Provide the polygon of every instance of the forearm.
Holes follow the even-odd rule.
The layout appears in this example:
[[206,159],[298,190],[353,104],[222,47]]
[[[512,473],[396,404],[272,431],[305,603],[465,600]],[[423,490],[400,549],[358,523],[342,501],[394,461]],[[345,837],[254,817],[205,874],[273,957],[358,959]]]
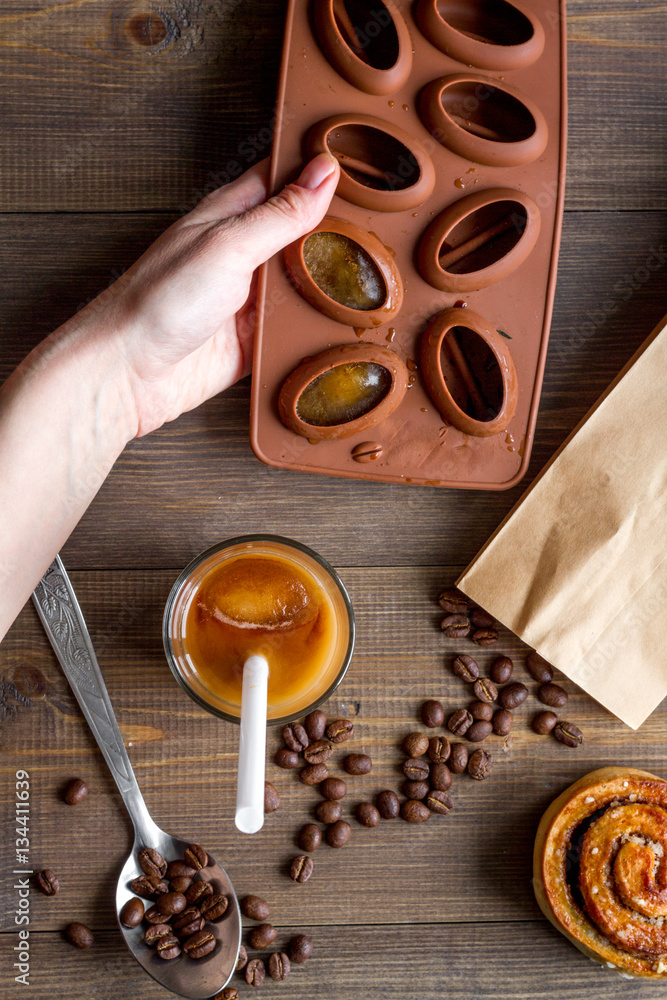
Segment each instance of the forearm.
[[102,328],[74,320],[55,333],[26,358],[0,389],[0,639],[3,637],[40,578],[89,505],[127,441],[136,432],[136,420],[118,340]]

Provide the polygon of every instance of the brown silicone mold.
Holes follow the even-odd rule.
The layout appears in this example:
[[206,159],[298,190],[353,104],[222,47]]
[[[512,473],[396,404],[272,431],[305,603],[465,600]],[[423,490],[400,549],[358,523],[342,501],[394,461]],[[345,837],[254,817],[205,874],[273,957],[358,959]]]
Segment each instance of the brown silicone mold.
[[324,149],[338,158],[342,175],[327,217],[315,230],[272,259],[260,270],[251,417],[251,443],[261,461],[281,468],[388,482],[503,490],[518,483],[527,469],[537,413],[554,293],[564,188],[565,126],[565,8],[560,0],[442,0],[398,5],[390,0],[289,0],[270,179],[274,191],[295,179],[311,154]]

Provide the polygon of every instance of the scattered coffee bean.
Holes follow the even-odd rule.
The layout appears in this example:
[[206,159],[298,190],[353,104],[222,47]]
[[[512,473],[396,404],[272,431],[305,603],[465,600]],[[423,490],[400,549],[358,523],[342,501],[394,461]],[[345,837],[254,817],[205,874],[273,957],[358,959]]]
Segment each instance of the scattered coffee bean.
[[452,660],[451,669],[455,675],[467,683],[473,683],[479,676],[479,667],[476,661],[470,656],[466,654],[459,654]]
[[177,892],[185,894],[192,882],[191,878],[181,876],[177,876],[169,881],[169,887],[171,891]]
[[149,925],[156,925],[166,923],[172,918],[163,914],[158,910],[156,906],[153,906],[146,910],[143,918]]
[[165,874],[165,878],[170,881],[177,877],[187,877],[191,879],[196,875],[196,870],[188,865],[183,860],[177,860],[169,863],[166,868]]
[[333,754],[333,745],[329,742],[325,740],[320,740],[310,743],[303,753],[304,759],[308,765],[325,763]]
[[473,689],[476,697],[479,701],[487,703],[492,703],[496,701],[498,697],[498,690],[495,684],[489,678],[478,678],[474,685]]
[[326,730],[327,722],[326,714],[322,711],[317,709],[307,715],[304,720],[304,727],[308,736],[311,741],[318,741],[322,739]]
[[170,916],[181,912],[187,907],[187,901],[184,894],[173,892],[167,892],[159,896],[156,902],[156,906],[160,913]]
[[226,987],[214,996],[211,1000],[239,1000],[239,995],[237,989],[233,987]]
[[325,838],[328,845],[334,848],[340,848],[346,844],[349,839],[351,831],[350,824],[344,820],[340,820],[328,827],[325,833]]
[[372,761],[371,757],[365,754],[357,753],[347,755],[342,762],[344,770],[351,775],[356,776],[364,775],[370,773],[372,769]]
[[430,772],[430,764],[422,758],[409,758],[403,762],[402,768],[403,772],[408,779],[412,781],[422,781],[427,780]]
[[265,979],[265,967],[264,962],[260,959],[252,959],[247,965],[245,971],[245,978],[248,985],[258,987],[262,985]]
[[188,907],[183,912],[173,919],[172,924],[173,931],[181,940],[185,940],[204,928],[205,924],[205,919],[201,914],[198,908],[194,907]]
[[348,720],[338,719],[332,722],[327,726],[326,733],[327,739],[331,742],[335,744],[341,743],[347,740],[353,735],[354,727],[353,723]]
[[342,807],[339,801],[325,800],[318,804],[315,810],[316,817],[319,821],[328,825],[335,822],[341,818],[342,812]]
[[470,632],[471,627],[469,619],[461,614],[449,614],[444,617],[441,622],[441,629],[445,636],[449,638],[466,638]]
[[161,959],[168,960],[172,960],[178,957],[181,953],[181,947],[177,939],[173,934],[169,933],[160,937],[157,942],[156,949],[157,953]]
[[122,908],[119,915],[120,922],[126,927],[131,928],[139,925],[144,918],[145,908],[143,901],[137,897],[133,897],[126,902]]
[[270,976],[273,980],[278,981],[284,980],[289,976],[291,967],[289,958],[285,952],[275,952],[269,958],[268,967]]
[[407,753],[408,757],[413,758],[422,756],[427,752],[429,745],[429,738],[425,734],[414,732],[407,735],[404,739],[402,745],[403,750]]
[[490,721],[494,714],[494,709],[492,704],[482,701],[474,701],[467,707],[475,721]]
[[469,741],[474,743],[481,742],[487,738],[492,733],[493,729],[492,723],[489,721],[480,720],[473,723],[466,733],[466,737]]
[[236,971],[242,971],[247,964],[248,960],[247,950],[243,944],[241,944],[239,950],[236,966]]
[[508,657],[503,655],[496,658],[492,664],[490,670],[490,674],[491,678],[495,684],[506,684],[510,679],[513,672],[513,661]]
[[444,589],[438,598],[438,602],[443,610],[453,614],[463,614],[467,613],[471,603],[469,599],[454,588]]
[[259,896],[253,894],[249,894],[241,900],[240,907],[242,914],[250,919],[262,922],[266,921],[270,913],[270,909],[267,902]]
[[458,736],[464,736],[474,721],[470,712],[464,709],[460,709],[450,715],[447,725],[449,731]]
[[459,743],[455,743],[451,745],[451,752],[448,761],[448,767],[453,774],[461,774],[466,770],[469,757],[469,752],[465,744]]
[[[49,869],[45,869],[37,874],[35,881],[40,892],[46,896],[55,896],[59,890],[59,880],[53,871]],[[143,904],[142,906],[142,917],[143,915]]]
[[535,715],[532,721],[531,726],[534,732],[539,735],[545,735],[551,732],[558,722],[558,717],[553,711],[542,711]]
[[183,859],[188,866],[196,871],[200,870],[208,865],[208,857],[207,853],[201,845],[195,844],[191,844],[185,849]]
[[380,822],[381,816],[376,806],[369,802],[361,802],[356,806],[355,814],[357,821],[363,826],[371,828],[377,826]]
[[442,725],[444,720],[445,714],[442,704],[436,700],[430,699],[423,703],[421,710],[421,718],[424,725],[430,728],[434,728]]
[[173,936],[172,928],[166,923],[156,923],[148,926],[144,933],[144,942],[150,947],[155,947],[161,938],[167,936]]
[[558,721],[553,728],[553,734],[559,742],[563,743],[566,747],[574,748],[579,746],[583,743],[584,737],[582,732],[575,724],[565,721]]
[[289,956],[292,962],[296,964],[303,964],[312,955],[313,949],[313,943],[311,938],[306,935],[301,934],[296,936],[291,939],[288,946]]
[[489,752],[482,749],[478,749],[472,753],[469,759],[467,769],[469,775],[476,780],[482,780],[488,777],[491,772],[493,765],[493,757]]
[[271,782],[265,781],[264,792],[264,811],[267,815],[278,810],[280,806],[280,797],[278,791]]
[[139,864],[146,875],[160,879],[165,876],[167,869],[167,862],[157,851],[149,847],[144,847],[139,853],[138,858]]
[[300,883],[305,883],[312,875],[314,865],[312,859],[307,856],[302,855],[294,858],[291,864],[290,871],[290,878],[294,881]]
[[229,901],[227,896],[221,893],[214,893],[205,897],[200,904],[200,910],[203,917],[210,921],[215,921],[222,917],[227,910]]
[[392,790],[386,790],[379,792],[376,798],[376,805],[381,817],[386,820],[397,818],[400,811],[400,804],[396,793]]
[[498,640],[498,633],[495,629],[489,628],[478,628],[472,632],[471,639],[473,642],[481,647],[486,647],[495,644]]
[[401,790],[403,795],[410,799],[424,799],[428,793],[430,786],[427,781],[419,780],[406,780],[402,783]]
[[199,880],[192,883],[190,887],[186,890],[185,894],[188,904],[200,906],[203,899],[213,893],[213,888],[209,882],[203,880]]
[[345,796],[347,789],[347,785],[344,779],[333,777],[328,777],[319,785],[319,790],[325,799],[341,799]]
[[322,834],[320,829],[315,823],[308,823],[303,826],[299,832],[297,839],[298,845],[304,852],[311,853],[319,847],[322,839]]
[[567,704],[569,697],[566,691],[559,685],[550,682],[542,685],[538,691],[537,697],[542,703],[551,707],[562,708]]
[[404,820],[411,823],[420,823],[428,820],[431,812],[424,802],[419,800],[409,799],[401,805],[401,815]]
[[294,769],[299,766],[300,762],[299,754],[295,751],[289,749],[285,747],[278,750],[275,755],[274,758],[275,763],[282,769]]
[[430,778],[431,784],[434,789],[441,791],[446,791],[451,787],[452,781],[452,774],[447,764],[443,763],[432,764]]
[[507,736],[511,731],[513,723],[513,716],[510,710],[504,709],[500,709],[494,713],[492,723],[493,731],[496,735],[503,736]]
[[92,931],[85,925],[79,922],[71,922],[65,929],[65,935],[69,943],[75,947],[84,950],[92,946],[94,940]]
[[438,736],[430,739],[428,745],[428,756],[431,762],[436,763],[443,763],[447,761],[450,755],[451,747],[449,740],[445,737]]
[[141,875],[136,878],[130,883],[130,887],[133,892],[145,899],[156,900],[159,896],[168,892],[168,885],[164,881],[145,875]]
[[543,684],[551,682],[553,678],[553,669],[547,661],[535,651],[528,652],[526,664],[528,670],[531,675],[538,683]]
[[65,802],[69,805],[75,805],[80,803],[88,795],[88,788],[84,780],[76,778],[70,781],[65,789],[64,798]]
[[494,617],[484,610],[480,608],[475,608],[470,613],[469,617],[473,626],[485,629],[491,628],[495,623]]
[[325,764],[314,764],[305,766],[299,773],[299,779],[304,785],[312,786],[320,783],[329,777],[329,770]]
[[453,800],[445,791],[437,790],[429,792],[425,800],[425,804],[430,811],[437,814],[444,815],[451,811],[453,807]]
[[269,923],[264,923],[254,928],[250,933],[249,938],[250,946],[256,950],[262,950],[270,945],[276,938],[278,933],[275,927]]
[[501,690],[498,700],[502,708],[509,710],[513,710],[520,706],[526,699],[528,695],[528,690],[526,686],[520,682],[512,682]]
[[300,723],[296,722],[286,725],[283,729],[282,734],[284,741],[289,749],[298,753],[302,752],[309,744],[309,738],[305,729]]

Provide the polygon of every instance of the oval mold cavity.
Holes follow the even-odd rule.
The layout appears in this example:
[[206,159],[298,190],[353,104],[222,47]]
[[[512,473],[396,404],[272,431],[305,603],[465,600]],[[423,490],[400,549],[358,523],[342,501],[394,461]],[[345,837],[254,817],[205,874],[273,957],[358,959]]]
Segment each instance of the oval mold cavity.
[[448,55],[466,64],[489,70],[500,70],[521,68],[530,65],[541,55],[545,43],[544,29],[535,15],[520,4],[503,0],[419,0],[416,16],[421,31],[435,46]]
[[349,308],[366,311],[380,308],[387,297],[386,285],[377,264],[359,243],[339,233],[322,231],[309,235],[303,244],[303,255],[305,266],[313,280],[326,296]]
[[475,420],[486,423],[496,419],[502,407],[504,392],[502,375],[496,357],[486,341],[475,331],[465,326],[455,326],[448,330],[441,344],[440,365],[447,388],[453,400],[461,411]]
[[368,361],[357,361],[339,365],[319,375],[305,387],[296,402],[296,414],[304,423],[318,427],[327,427],[344,424],[363,416],[376,407],[387,395],[391,387],[392,378],[390,373],[384,366]]

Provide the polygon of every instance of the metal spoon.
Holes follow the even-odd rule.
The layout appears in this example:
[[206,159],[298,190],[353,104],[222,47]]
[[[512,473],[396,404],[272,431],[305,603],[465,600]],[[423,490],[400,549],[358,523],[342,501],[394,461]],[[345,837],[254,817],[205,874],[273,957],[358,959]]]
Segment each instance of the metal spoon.
[[[82,613],[71,583],[60,558],[56,557],[32,595],[35,607],[62,668],[113,776],[134,826],[135,837],[132,851],[121,872],[116,890],[116,913],[134,895],[129,886],[131,881],[142,873],[136,857],[143,847],[152,847],[169,861],[180,859],[189,842],[167,834],[156,825],[150,816],[130,764]],[[119,925],[128,947],[145,971],[169,990],[191,1000],[204,1000],[214,995],[226,985],[235,970],[241,939],[241,918],[236,894],[224,869],[209,854],[209,864],[200,874],[213,884],[214,891],[225,894],[229,900],[227,911],[221,920],[206,926],[214,933],[217,942],[215,950],[203,959],[193,960],[182,954],[179,958],[165,961],[143,942],[143,927],[129,928]]]

